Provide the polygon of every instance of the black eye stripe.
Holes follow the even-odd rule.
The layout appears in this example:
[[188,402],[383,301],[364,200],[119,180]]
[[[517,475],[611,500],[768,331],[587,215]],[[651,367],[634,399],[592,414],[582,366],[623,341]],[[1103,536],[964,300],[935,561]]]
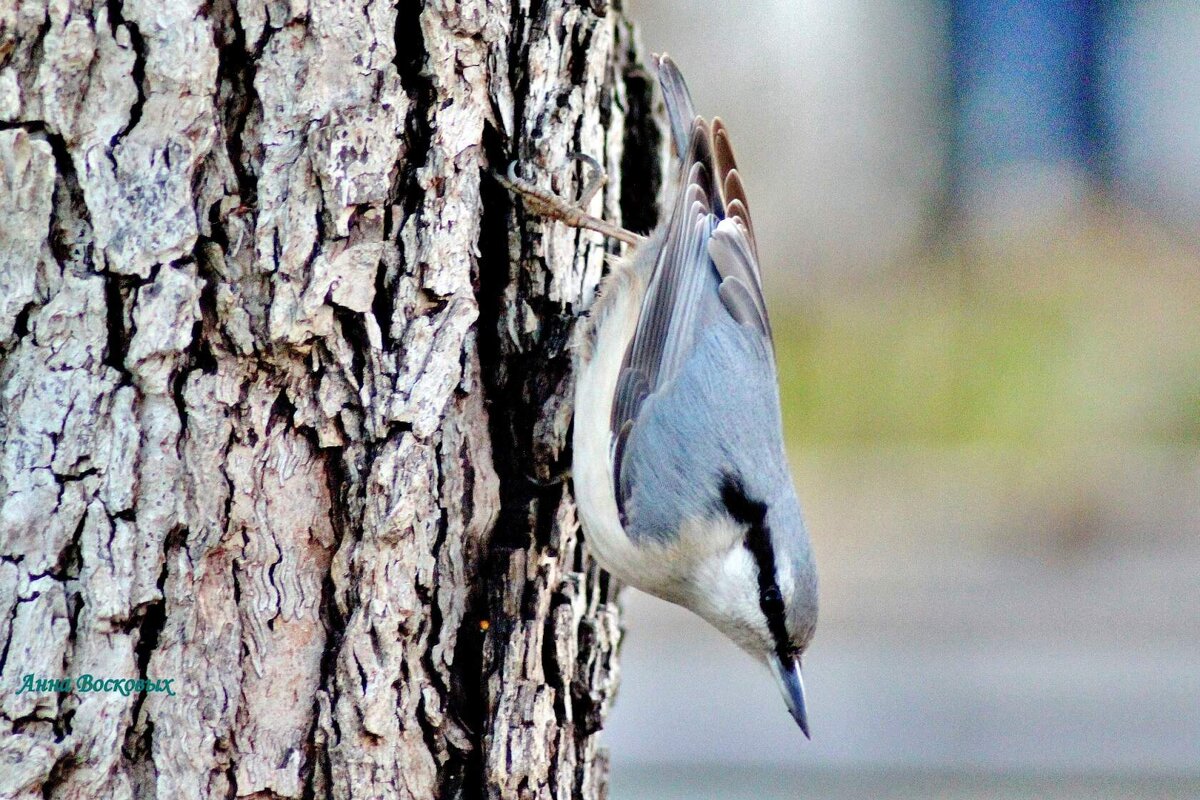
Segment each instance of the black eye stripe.
[[722,487],[722,500],[727,510],[734,519],[749,527],[743,544],[754,558],[758,575],[759,603],[777,652],[781,659],[786,660],[793,650],[786,626],[786,610],[778,583],[774,552],[766,522],[766,504],[748,499],[739,481],[727,475]]

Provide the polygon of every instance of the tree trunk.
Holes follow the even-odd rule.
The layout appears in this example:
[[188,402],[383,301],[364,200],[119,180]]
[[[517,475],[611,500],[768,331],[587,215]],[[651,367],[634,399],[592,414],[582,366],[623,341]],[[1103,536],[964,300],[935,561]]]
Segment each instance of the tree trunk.
[[618,615],[607,580],[583,553],[568,482],[570,405],[569,342],[573,318],[591,299],[607,253],[601,239],[525,216],[490,176],[515,157],[564,194],[582,183],[569,151],[597,156],[611,177],[594,210],[643,230],[653,222],[662,139],[628,24],[615,9],[575,2],[245,0],[0,0],[0,798],[305,798],[604,797],[606,762],[596,739],[615,687]]

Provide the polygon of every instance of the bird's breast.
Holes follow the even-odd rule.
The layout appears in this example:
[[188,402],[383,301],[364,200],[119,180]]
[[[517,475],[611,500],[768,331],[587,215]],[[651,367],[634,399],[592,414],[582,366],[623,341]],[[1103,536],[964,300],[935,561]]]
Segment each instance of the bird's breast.
[[656,588],[669,579],[662,560],[630,540],[619,517],[613,481],[611,417],[617,382],[626,351],[636,328],[644,291],[642,279],[628,262],[619,262],[605,280],[600,296],[592,307],[587,329],[577,345],[573,472],[577,506],[589,548],[601,566],[623,582],[656,594]]

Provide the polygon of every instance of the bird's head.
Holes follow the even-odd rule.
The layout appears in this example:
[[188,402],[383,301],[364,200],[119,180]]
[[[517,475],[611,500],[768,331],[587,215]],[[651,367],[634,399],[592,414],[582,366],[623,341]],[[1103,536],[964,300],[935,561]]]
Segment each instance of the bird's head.
[[[684,602],[750,654],[766,663],[776,677],[789,711],[806,736],[810,736],[800,663],[815,631],[818,610],[816,570],[797,498],[790,485],[765,501],[755,497],[739,483],[729,479],[721,492],[724,508],[707,521],[708,541],[721,540],[726,544],[699,559],[692,585],[696,594]],[[713,526],[723,529],[722,536],[710,537]]]

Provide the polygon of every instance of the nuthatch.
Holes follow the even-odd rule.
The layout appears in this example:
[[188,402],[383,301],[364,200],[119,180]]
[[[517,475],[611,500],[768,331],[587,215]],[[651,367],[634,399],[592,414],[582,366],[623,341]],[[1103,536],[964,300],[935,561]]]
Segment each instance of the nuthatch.
[[518,178],[511,167],[505,182],[536,212],[625,241],[634,247],[606,276],[577,345],[573,476],[578,508],[587,542],[599,563],[621,581],[698,613],[754,657],[767,662],[778,680],[790,713],[807,737],[809,733],[800,661],[813,635],[817,618],[817,579],[812,552],[785,454],[772,336],[765,305],[755,239],[743,186],[723,122],[696,117],[686,84],[674,63],[665,54],[655,60],[679,160],[669,214],[647,238],[622,230]]

